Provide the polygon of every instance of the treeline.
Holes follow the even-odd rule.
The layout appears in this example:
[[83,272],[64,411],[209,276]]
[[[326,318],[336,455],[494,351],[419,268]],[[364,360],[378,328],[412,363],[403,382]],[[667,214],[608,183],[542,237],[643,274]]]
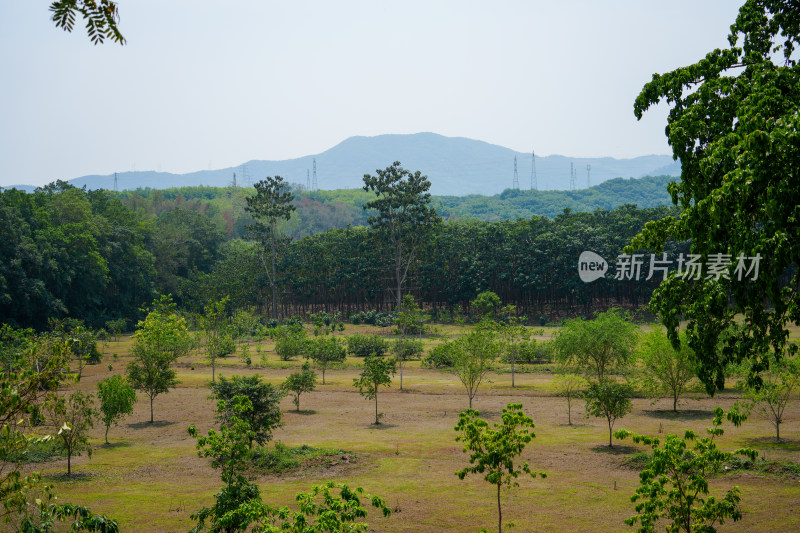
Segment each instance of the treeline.
[[[177,192],[151,191],[149,196],[160,195],[159,201],[132,194],[117,195],[108,191],[85,191],[59,181],[30,194],[14,190],[0,191],[0,321],[17,326],[45,328],[49,319],[70,316],[98,326],[116,318],[140,319],[140,309],[159,293],[172,293],[179,304],[197,312],[209,300],[230,296],[233,307],[267,310],[270,294],[260,244],[242,239],[246,228],[228,224],[219,205],[203,201],[220,196],[201,187]],[[675,213],[668,207],[640,209],[629,205],[590,213],[565,212],[553,218],[537,217],[507,221],[454,220],[438,225],[411,271],[405,288],[440,318],[468,311],[469,301],[482,291],[490,290],[534,320],[552,320],[564,312],[587,313],[595,307],[646,305],[655,282],[602,280],[586,285],[577,276],[577,259],[583,249],[595,251],[611,262],[647,222]],[[391,310],[389,253],[365,226],[351,226],[321,232],[284,243],[280,256],[278,287],[281,316],[320,311],[338,311],[347,315],[361,310]],[[227,200],[233,209],[241,192],[235,189]]]
[[[666,185],[677,178],[666,176],[657,176],[638,179],[614,179],[590,188],[573,191],[551,191],[507,190],[495,196],[433,196],[431,204],[444,220],[473,219],[490,221],[513,220],[535,216],[556,217],[566,209],[588,213],[600,209],[611,210],[625,204],[635,204],[641,208],[672,205]],[[161,190],[141,189],[117,193],[125,205],[143,214],[159,215],[163,212],[177,208],[199,210],[211,217],[230,239],[246,237],[246,227],[254,221],[245,210],[246,198],[252,195],[253,188],[231,187],[226,188],[194,186]],[[374,198],[374,194],[358,189],[308,191],[294,183],[293,188],[295,212],[289,221],[281,221],[281,232],[295,240],[332,229],[367,224],[367,215],[362,208],[363,204]]]

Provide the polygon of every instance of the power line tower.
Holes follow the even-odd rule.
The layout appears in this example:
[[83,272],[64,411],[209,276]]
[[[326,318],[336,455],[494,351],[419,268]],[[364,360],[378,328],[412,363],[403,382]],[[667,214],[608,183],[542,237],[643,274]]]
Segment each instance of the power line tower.
[[313,192],[318,190],[317,171],[316,160],[314,157],[313,162],[313,164],[312,169],[313,167],[312,178],[312,188]]
[[116,171],[114,174],[114,191],[117,192],[118,192],[118,175]]
[[513,177],[512,188],[516,190],[519,190],[518,168],[517,167],[517,158],[518,157],[514,156],[514,168]]
[[232,182],[231,183],[231,187],[236,188],[237,186],[237,181],[236,174],[237,173],[233,172]]
[[531,190],[538,190],[538,180],[536,170],[535,155],[535,151],[532,150],[532,158],[531,181]]
[[586,167],[587,173],[587,188],[591,187],[590,177],[591,165],[589,164],[588,163]]
[[310,175],[310,171],[311,170],[307,169],[307,175],[306,186],[306,190],[310,190],[311,186]]
[[576,189],[576,177],[574,167],[574,165],[571,161],[570,166],[570,191],[575,191]]

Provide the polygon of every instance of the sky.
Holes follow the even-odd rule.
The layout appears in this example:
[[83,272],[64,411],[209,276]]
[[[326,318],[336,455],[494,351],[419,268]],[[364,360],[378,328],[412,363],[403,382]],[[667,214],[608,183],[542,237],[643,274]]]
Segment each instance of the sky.
[[133,170],[155,170],[178,173],[237,166],[249,160],[281,160],[324,152],[350,136],[427,132],[481,140],[523,152],[576,157],[626,157],[671,153],[664,134],[668,107],[660,103],[638,122],[633,114],[633,100],[652,75],[696,62],[714,48],[723,47],[741,1],[718,0],[484,1],[405,0],[401,1],[119,0],[120,28],[128,43],[92,45],[80,22],[71,34],[56,28],[50,18],[49,0],[0,0],[0,186],[15,184],[41,185],[60,179]]

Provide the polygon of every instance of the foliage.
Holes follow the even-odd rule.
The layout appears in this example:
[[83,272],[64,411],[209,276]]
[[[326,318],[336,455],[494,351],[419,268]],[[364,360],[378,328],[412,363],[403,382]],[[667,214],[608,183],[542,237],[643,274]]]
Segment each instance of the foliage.
[[497,334],[493,331],[488,329],[474,328],[467,335],[443,345],[450,353],[449,357],[452,361],[452,366],[446,369],[457,376],[464,386],[467,392],[469,400],[469,408],[472,409],[472,402],[482,381],[491,369],[493,363],[501,353],[501,345],[497,339]]
[[128,320],[124,318],[117,318],[119,319],[111,320],[106,322],[106,329],[109,331],[116,341],[119,341],[119,338],[126,328]]
[[295,447],[288,447],[280,442],[276,442],[274,447],[256,447],[251,450],[249,458],[252,465],[257,471],[277,474],[298,469],[306,465],[321,465],[335,464],[341,457],[353,457],[352,453],[339,449],[331,449],[317,448],[306,445]]
[[600,381],[604,379],[608,373],[623,369],[630,363],[637,341],[637,326],[628,321],[624,313],[616,309],[596,314],[593,320],[578,318],[567,320],[553,341],[556,358],[563,364],[573,365],[584,372],[587,377]]
[[523,473],[535,478],[537,474],[544,479],[547,474],[531,471],[527,461],[521,465],[514,465],[514,459],[521,454],[525,446],[535,437],[533,420],[522,412],[522,404],[509,404],[503,409],[502,424],[494,423],[494,429],[489,427],[489,423],[478,417],[479,413],[470,409],[460,413],[459,421],[454,430],[461,433],[455,439],[464,443],[464,453],[470,453],[469,465],[455,473],[462,481],[468,473],[485,473],[484,479],[497,486],[498,524],[498,533],[502,533],[502,516],[500,490],[503,485],[507,487],[518,486],[517,478]]
[[745,386],[745,397],[752,402],[751,408],[755,408],[774,425],[776,432],[776,441],[780,441],[780,427],[784,420],[784,412],[792,397],[800,386],[800,359],[796,357],[790,359],[783,359],[779,361],[771,361],[770,370],[762,375],[762,383],[760,387],[751,386]]
[[499,309],[501,305],[501,301],[498,295],[491,291],[484,291],[477,295],[475,299],[470,304],[481,317],[494,317],[495,314]]
[[454,360],[452,347],[449,343],[445,343],[434,346],[422,360],[421,365],[426,368],[452,368]]
[[359,358],[374,357],[383,357],[386,353],[389,347],[387,342],[379,335],[354,334],[347,337],[347,350],[349,354]]
[[[795,237],[800,233],[796,194],[800,187],[800,175],[794,170],[800,153],[800,67],[792,56],[800,40],[800,15],[794,4],[781,0],[747,0],[730,29],[727,48],[713,50],[697,63],[652,77],[635,100],[634,111],[638,119],[652,106],[664,100],[671,105],[666,132],[675,158],[681,160],[682,178],[668,187],[674,203],[682,207],[683,215],[648,224],[628,249],[645,248],[659,251],[668,239],[691,241],[691,251],[702,264],[718,263],[720,272],[706,270],[699,276],[681,276],[674,270],[655,292],[649,308],[662,319],[675,346],[682,321],[686,321],[687,342],[698,359],[698,376],[710,394],[725,387],[725,368],[730,361],[752,361],[750,381],[757,386],[759,373],[768,368],[769,354],[797,353],[797,345],[788,344],[788,323],[800,324],[800,248]],[[744,318],[736,335],[722,336],[738,316]]]
[[681,343],[680,347],[676,349],[670,342],[663,329],[654,328],[644,336],[638,350],[638,354],[641,365],[641,375],[638,381],[649,396],[656,398],[665,394],[671,397],[673,401],[673,411],[677,411],[677,404],[679,399],[696,375],[694,354],[685,342]]
[[[277,296],[277,264],[279,249],[283,247],[283,243],[278,234],[279,230],[277,224],[279,220],[289,220],[295,208],[291,203],[294,197],[283,182],[280,176],[268,177],[254,184],[256,192],[255,196],[246,198],[247,205],[246,210],[253,218],[254,222],[248,227],[248,231],[262,243],[262,251],[260,258],[271,287],[273,319],[278,317]],[[268,265],[265,255],[269,248],[270,265]]]
[[423,351],[424,345],[421,340],[411,339],[403,337],[396,340],[392,346],[392,352],[394,353],[400,377],[400,390],[403,391],[403,368],[405,361],[413,359],[418,359],[421,355]]
[[87,433],[89,429],[94,427],[94,420],[98,415],[97,411],[93,406],[93,396],[84,394],[80,391],[76,391],[67,397],[51,394],[46,405],[48,416],[58,429],[55,439],[67,455],[67,475],[71,477],[71,457],[75,455],[80,456],[84,450],[91,458],[92,450]]
[[227,402],[221,398],[218,402],[216,411],[230,413],[227,424],[223,425],[219,432],[210,429],[207,436],[200,435],[195,426],[191,425],[188,429],[189,434],[197,440],[197,448],[199,457],[211,457],[211,468],[220,469],[222,481],[225,485],[220,492],[215,495],[215,504],[212,508],[206,507],[191,515],[191,520],[197,520],[198,524],[192,531],[202,531],[205,527],[206,521],[210,522],[210,531],[224,532],[245,531],[249,523],[248,519],[235,513],[241,506],[251,502],[261,503],[260,492],[257,485],[249,482],[245,476],[249,445],[257,437],[246,419],[252,418],[253,406],[246,396],[236,395]]
[[392,378],[396,371],[395,359],[370,356],[365,359],[363,369],[358,378],[354,378],[353,384],[366,399],[375,399],[375,424],[379,426],[382,415],[378,411],[378,393],[380,386],[390,386]]
[[[212,396],[218,400],[217,418],[224,427],[232,427],[234,416],[238,416],[248,424],[250,435],[249,448],[255,442],[263,445],[271,439],[273,430],[282,425],[279,404],[283,396],[279,389],[271,384],[262,382],[260,375],[246,376],[234,375],[231,379],[227,379],[223,376],[216,382],[211,384]],[[246,397],[253,409],[243,411],[237,414],[230,406],[234,404],[234,399],[239,396]],[[225,409],[219,410],[221,404]]]
[[58,28],[71,32],[74,26],[76,13],[81,15],[86,22],[87,33],[93,44],[102,44],[106,38],[124,45],[126,41],[117,27],[119,19],[117,3],[111,0],[53,0],[49,9],[53,13],[52,18]]
[[583,392],[587,385],[587,381],[575,374],[566,373],[557,375],[552,382],[553,389],[556,394],[563,397],[567,400],[568,410],[568,425],[571,425],[571,408],[572,400],[583,396]]
[[100,409],[101,419],[106,428],[105,433],[105,441],[108,445],[108,431],[111,425],[116,423],[125,416],[132,414],[134,405],[136,400],[136,394],[133,388],[122,375],[116,374],[103,380],[98,383],[98,396],[101,402]]
[[337,337],[323,337],[309,340],[307,344],[307,351],[308,357],[322,370],[323,386],[325,383],[325,372],[331,366],[339,364],[345,361],[347,353]]
[[668,520],[667,531],[676,532],[714,532],[716,523],[723,524],[725,519],[730,518],[734,521],[741,519],[739,488],[735,486],[727,491],[722,498],[708,497],[709,491],[708,478],[719,470],[721,466],[735,455],[741,455],[755,461],[756,451],[744,448],[730,452],[723,452],[717,448],[715,439],[723,435],[724,430],[720,427],[724,417],[738,427],[744,420],[744,416],[735,411],[725,413],[718,406],[714,411],[713,427],[707,430],[708,436],[699,438],[693,431],[687,430],[682,438],[672,434],[667,435],[662,446],[658,438],[639,435],[623,429],[614,433],[617,439],[631,438],[635,443],[651,446],[653,450],[652,458],[640,475],[641,484],[631,499],[636,504],[635,509],[637,514],[625,521],[629,525],[641,524],[638,531],[643,533],[655,531],[655,524],[662,519]]
[[310,367],[308,363],[304,363],[301,372],[297,372],[290,374],[287,378],[281,385],[281,390],[287,393],[291,393],[294,395],[293,402],[298,412],[300,411],[300,394],[314,391],[316,384],[316,373]]
[[230,333],[231,328],[230,324],[230,320],[226,312],[230,299],[226,297],[218,301],[212,300],[205,306],[202,321],[204,331],[206,338],[206,342],[207,356],[211,362],[212,370],[212,382],[215,381],[215,362],[218,357],[224,357],[236,351],[236,345]]
[[425,332],[425,321],[429,318],[419,306],[411,294],[407,294],[403,296],[401,307],[397,311],[394,321],[396,328],[396,332],[402,336],[420,334]]
[[377,177],[365,173],[363,178],[365,191],[375,193],[376,198],[363,204],[363,209],[377,211],[377,213],[368,217],[367,221],[380,240],[389,247],[392,255],[392,268],[394,276],[396,303],[398,309],[402,309],[402,287],[408,275],[409,270],[416,260],[420,249],[432,229],[440,220],[435,209],[431,206],[430,181],[418,171],[412,173],[402,167],[400,161],[396,161],[384,170],[376,170]]
[[616,420],[623,417],[632,410],[632,404],[630,399],[632,392],[630,385],[617,383],[606,378],[597,382],[590,382],[585,394],[587,415],[606,418],[609,430],[609,447],[613,447],[612,436],[613,427]]
[[308,353],[308,345],[310,341],[306,339],[306,334],[302,327],[289,326],[285,326],[280,328],[281,333],[277,337],[275,350],[279,357],[283,361],[288,361]]

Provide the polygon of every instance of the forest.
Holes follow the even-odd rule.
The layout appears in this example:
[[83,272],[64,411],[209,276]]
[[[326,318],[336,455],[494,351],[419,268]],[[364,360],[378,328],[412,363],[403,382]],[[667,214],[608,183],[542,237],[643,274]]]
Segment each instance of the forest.
[[[85,191],[59,181],[30,194],[15,190],[0,190],[2,241],[0,245],[0,320],[22,327],[45,328],[50,318],[79,317],[96,327],[118,318],[141,319],[140,308],[159,294],[172,294],[180,306],[198,312],[207,300],[229,295],[235,308],[256,308],[268,315],[269,289],[258,246],[245,229],[253,221],[245,209],[245,190],[189,188],[180,190],[127,192]],[[674,214],[676,208],[624,206],[587,212],[564,211],[551,218],[544,216],[493,221],[455,217],[438,225],[423,244],[422,260],[412,266],[407,284],[411,292],[438,317],[468,312],[468,302],[483,290],[491,290],[536,320],[554,320],[565,314],[588,313],[591,306],[640,306],[647,302],[654,283],[600,280],[587,291],[577,276],[576,261],[582,250],[592,250],[612,261],[646,222]],[[287,241],[281,253],[278,281],[281,317],[321,310],[348,315],[359,310],[391,310],[389,252],[363,222],[368,212],[361,208],[368,194],[360,190],[312,193],[330,199],[332,213],[356,205],[360,211],[342,227],[326,217],[331,211],[315,208],[313,197],[303,195],[292,200],[297,212],[278,229]],[[290,240],[298,217],[311,234]]]

